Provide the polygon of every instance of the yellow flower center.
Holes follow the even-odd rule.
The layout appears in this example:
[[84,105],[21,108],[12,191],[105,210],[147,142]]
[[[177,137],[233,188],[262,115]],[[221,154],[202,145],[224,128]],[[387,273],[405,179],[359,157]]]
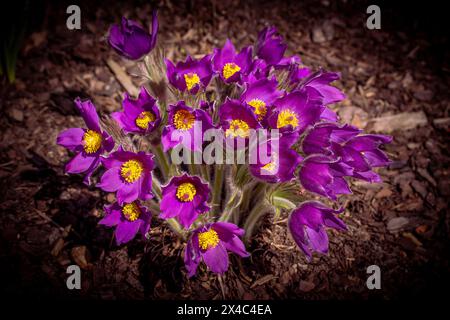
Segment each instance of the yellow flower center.
[[133,160],[129,160],[121,165],[121,175],[123,179],[127,182],[132,183],[139,179],[143,171],[143,167],[141,163],[139,161]]
[[182,184],[178,186],[176,194],[176,196],[180,201],[185,202],[191,202],[196,194],[196,190],[195,186],[191,183],[182,183]]
[[142,129],[148,129],[149,123],[155,121],[155,116],[152,112],[148,111],[144,111],[136,118],[135,122],[138,127]]
[[262,120],[266,114],[267,112],[266,103],[263,101],[259,99],[253,99],[247,103],[254,108],[254,112],[257,116],[258,120]]
[[234,75],[237,72],[241,70],[241,69],[237,64],[233,63],[226,63],[223,68],[222,73],[224,78],[227,79]]
[[277,167],[278,155],[277,153],[273,153],[271,157],[271,162],[268,163],[261,168],[265,170],[272,173]]
[[239,119],[235,119],[230,122],[230,126],[229,127],[226,131],[225,133],[226,137],[232,136],[233,137],[240,137],[245,138],[249,137],[250,133],[249,132],[250,129],[248,124],[244,121]]
[[175,113],[175,114],[173,118],[173,122],[177,130],[188,130],[192,128],[194,124],[195,118],[195,116],[188,111],[186,110],[180,110]]
[[206,250],[210,248],[215,248],[218,244],[220,240],[216,231],[212,229],[207,230],[209,231],[199,233],[198,235],[199,247],[204,250]]
[[125,217],[128,221],[134,221],[138,219],[142,212],[137,204],[133,202],[134,203],[126,204],[122,207],[122,212]]
[[184,77],[187,89],[190,90],[196,85],[200,83],[200,79],[198,75],[195,73],[186,73],[188,74],[184,74]]
[[296,113],[290,110],[284,110],[279,113],[277,120],[277,128],[281,128],[290,125],[294,128],[296,128],[299,124],[299,120],[297,117]]
[[102,136],[98,132],[91,130],[87,130],[84,134],[83,138],[84,146],[84,151],[89,154],[94,153],[100,149],[102,141]]

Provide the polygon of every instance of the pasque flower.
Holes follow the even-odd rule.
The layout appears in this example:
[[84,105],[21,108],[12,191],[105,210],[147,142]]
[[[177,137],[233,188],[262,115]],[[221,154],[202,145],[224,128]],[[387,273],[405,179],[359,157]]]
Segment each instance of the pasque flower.
[[175,65],[170,60],[166,59],[165,61],[167,68],[167,77],[171,85],[181,91],[186,91],[192,94],[196,94],[200,88],[204,89],[208,86],[213,74],[211,63],[211,55],[206,55],[200,60],[196,60],[188,56],[185,62],[179,62]]
[[337,199],[336,195],[343,194],[351,194],[351,191],[344,177],[353,175],[353,169],[348,165],[340,161],[340,159],[336,159],[328,156],[317,154],[305,158],[300,165],[299,178],[302,185],[306,190],[310,191],[329,198],[333,200]]
[[235,48],[231,41],[228,38],[223,48],[219,49],[215,48],[212,60],[213,62],[213,70],[219,74],[221,79],[226,83],[239,82],[241,81],[243,75],[247,75],[250,69],[252,62],[252,48],[250,47],[243,48],[238,54]]
[[[310,87],[318,91],[323,98],[322,102],[325,105],[338,102],[345,99],[345,95],[337,88],[329,84],[332,82],[339,79],[340,77],[338,73],[331,72],[327,72],[322,69],[318,71],[310,74],[306,77],[301,80],[298,86],[298,90],[299,89]],[[298,70],[299,74],[298,75],[302,73]]]
[[281,36],[277,34],[276,28],[272,26],[265,28],[259,33],[256,46],[256,53],[258,57],[266,61],[267,65],[276,65],[282,59],[287,48],[287,46],[284,42]]
[[118,53],[126,58],[133,60],[138,60],[148,53],[155,47],[158,29],[158,24],[157,13],[155,9],[152,14],[152,28],[151,35],[136,22],[123,17],[120,25],[116,24],[112,25],[109,32],[108,40],[110,44]]
[[160,204],[160,208],[161,212],[160,217],[166,219],[177,217],[184,228],[188,229],[197,218],[199,214],[203,213],[209,210],[210,208],[207,204],[210,192],[209,185],[196,176],[191,176],[187,174],[173,177],[166,186],[162,186],[162,198]]
[[381,178],[376,173],[372,171],[372,167],[380,167],[387,166],[390,162],[388,158],[385,154],[379,147],[383,144],[392,142],[392,137],[388,136],[371,134],[359,135],[361,130],[355,127],[348,125],[339,125],[335,123],[320,123],[310,130],[303,140],[302,149],[307,154],[322,153],[340,159],[340,161],[353,168],[352,177],[361,179],[370,182],[380,182]]
[[113,113],[112,116],[124,131],[128,133],[134,133],[144,135],[150,133],[159,126],[161,119],[160,112],[156,103],[156,100],[150,95],[145,87],[141,87],[139,95],[137,99],[131,98],[127,92],[122,103],[123,107],[123,111]]
[[57,143],[71,151],[76,153],[75,157],[68,162],[65,167],[65,171],[69,173],[85,173],[84,183],[89,184],[91,175],[100,164],[101,160],[100,156],[106,152],[110,152],[114,146],[114,141],[106,132],[101,129],[98,115],[94,105],[90,100],[82,101],[78,97],[75,101],[75,105],[80,113],[88,129],[78,128],[74,128],[68,129],[60,133],[57,138]]
[[273,102],[274,107],[272,112],[268,119],[269,127],[280,129],[281,132],[291,132],[295,131],[301,133],[308,127],[315,124],[319,120],[324,108],[323,104],[317,91],[313,94],[313,90],[304,90],[300,91],[296,91],[289,93]]
[[107,192],[117,192],[117,199],[120,205],[124,203],[130,203],[138,199],[143,200],[147,200],[153,197],[152,190],[152,171],[154,167],[153,155],[141,151],[137,153],[126,151],[121,146],[119,149],[102,160],[102,164],[107,169],[102,176],[100,182],[97,186]]
[[342,209],[334,210],[327,207],[321,203],[313,201],[308,201],[303,203],[291,213],[288,222],[288,226],[293,239],[306,256],[309,261],[312,256],[313,251],[326,254],[328,251],[328,236],[325,227],[332,228],[338,230],[346,230],[346,224],[336,216],[344,210]]
[[278,83],[276,79],[270,79],[263,78],[254,82],[246,84],[245,89],[239,100],[251,106],[259,121],[264,120],[268,115],[268,110],[272,103],[283,94],[281,91],[277,90]]
[[213,127],[211,117],[204,109],[194,109],[186,105],[184,101],[179,101],[176,105],[169,105],[167,126],[164,127],[162,134],[162,143],[164,151],[166,151],[176,146],[180,143],[188,149],[194,151],[201,151],[202,146],[200,141],[202,141],[203,133],[207,130]]
[[189,277],[194,276],[201,260],[205,263],[212,272],[221,274],[227,271],[229,265],[228,250],[242,257],[248,257],[249,255],[243,243],[240,238],[244,235],[244,230],[231,223],[223,222],[217,222],[215,223],[207,224],[193,231],[192,236],[188,241],[185,249],[184,258],[185,264]]
[[[294,173],[303,158],[295,151],[290,147],[297,142],[299,135],[295,132],[277,137],[269,137],[256,145],[251,150],[252,153],[257,156],[257,163],[249,165],[250,172],[255,177],[271,183],[284,182],[289,181],[294,178]],[[269,161],[265,161],[260,157],[265,157],[269,159]],[[260,155],[260,152],[264,152],[264,155]]]
[[[250,136],[252,128],[254,130],[262,127],[259,123],[252,107],[237,100],[232,100],[227,98],[223,105],[220,107],[219,112],[220,125],[224,132],[227,143],[233,146],[235,140],[241,140],[244,146]],[[237,146],[241,145],[238,141]]]
[[104,209],[106,214],[104,218],[99,221],[99,224],[111,227],[116,227],[115,232],[115,237],[117,245],[128,242],[134,238],[139,231],[144,237],[150,228],[151,214],[146,207],[142,206],[139,201],[134,201],[136,202],[127,203],[122,206],[117,203],[104,207]]

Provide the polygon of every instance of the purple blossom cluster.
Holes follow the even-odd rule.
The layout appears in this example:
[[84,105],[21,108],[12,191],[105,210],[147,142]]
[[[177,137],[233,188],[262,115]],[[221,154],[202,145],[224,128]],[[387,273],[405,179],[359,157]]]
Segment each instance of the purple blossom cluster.
[[[351,194],[348,178],[360,179],[369,182],[380,182],[382,178],[372,169],[389,165],[389,160],[381,148],[391,141],[391,136],[364,134],[355,126],[338,124],[338,116],[329,106],[345,99],[345,95],[330,83],[339,79],[339,74],[322,70],[314,72],[303,64],[299,56],[286,56],[287,45],[274,27],[268,27],[259,33],[256,43],[238,50],[229,39],[219,48],[199,59],[188,56],[185,60],[175,63],[167,59],[159,62],[166,70],[164,86],[173,92],[172,99],[156,98],[151,94],[154,90],[142,87],[137,97],[125,96],[122,102],[123,110],[110,115],[127,138],[131,135],[151,141],[152,152],[131,147],[129,143],[116,143],[100,123],[94,103],[76,99],[75,103],[88,128],[74,128],[64,131],[58,136],[57,143],[75,154],[64,169],[69,173],[84,173],[87,185],[95,170],[102,166],[102,172],[96,186],[106,192],[115,192],[117,202],[105,207],[105,217],[98,223],[115,229],[115,238],[118,245],[128,242],[138,234],[148,235],[152,216],[165,220],[187,240],[184,256],[188,276],[194,276],[201,261],[214,273],[223,273],[229,268],[228,250],[242,257],[248,257],[242,238],[248,230],[238,227],[239,219],[235,220],[236,224],[229,221],[231,210],[226,203],[220,213],[223,185],[219,179],[223,173],[218,165],[211,168],[202,163],[203,172],[169,163],[166,153],[181,145],[191,151],[202,152],[204,148],[196,135],[196,128],[200,124],[202,134],[210,128],[220,129],[227,142],[241,141],[246,151],[265,149],[269,160],[257,157],[256,162],[244,166],[247,177],[268,193],[293,182],[297,187],[336,202],[339,195]],[[277,197],[292,204],[289,214],[288,227],[294,240],[309,260],[313,252],[328,253],[328,239],[326,228],[345,230],[347,225],[338,217],[345,209],[332,209],[317,201],[291,202],[280,193]],[[111,26],[108,43],[123,57],[141,62],[151,55],[156,43],[158,20],[154,12],[152,23],[152,33],[147,32],[137,22],[123,18],[121,24]],[[250,131],[264,128],[269,134],[261,144],[254,146],[249,143]],[[238,215],[244,217],[253,208],[238,207]],[[247,185],[237,195],[250,197]],[[181,142],[170,139],[175,134],[185,138]],[[216,95],[205,95],[211,89],[216,89]],[[277,129],[278,137],[269,133]],[[277,148],[270,147],[276,139]]]

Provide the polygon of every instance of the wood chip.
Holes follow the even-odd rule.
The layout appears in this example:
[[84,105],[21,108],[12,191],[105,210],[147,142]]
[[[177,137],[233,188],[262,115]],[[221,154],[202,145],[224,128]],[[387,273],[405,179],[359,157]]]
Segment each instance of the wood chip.
[[408,112],[371,119],[368,124],[367,129],[369,131],[388,133],[390,133],[396,130],[405,130],[414,129],[418,127],[427,125],[428,123],[427,117],[423,111],[417,112]]
[[139,92],[138,88],[133,84],[131,79],[128,75],[114,60],[110,59],[109,58],[106,62],[106,63],[114,75],[117,80],[122,86],[130,95],[134,97],[138,96]]

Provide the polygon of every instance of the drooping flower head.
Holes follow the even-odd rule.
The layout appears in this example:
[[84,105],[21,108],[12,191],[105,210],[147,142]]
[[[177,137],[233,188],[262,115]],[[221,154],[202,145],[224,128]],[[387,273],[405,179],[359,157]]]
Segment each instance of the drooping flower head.
[[254,112],[252,107],[237,100],[232,100],[227,98],[224,104],[220,107],[219,112],[220,125],[223,130],[227,145],[235,146],[234,145],[235,140],[242,140],[242,144],[237,141],[237,145],[244,145],[251,135],[251,129],[255,130],[261,127]]
[[184,101],[179,101],[176,105],[169,105],[167,126],[163,128],[162,137],[162,143],[164,151],[166,151],[180,144],[193,151],[201,151],[202,146],[200,142],[205,131],[213,127],[211,117],[208,113],[201,109],[194,109],[186,105]]
[[243,93],[240,98],[241,101],[251,106],[254,112],[257,117],[258,121],[263,121],[268,115],[268,109],[274,101],[282,95],[281,91],[277,90],[277,83],[276,79],[267,79],[263,78],[252,83],[246,85],[245,89]]
[[256,53],[258,57],[265,60],[268,65],[276,65],[282,59],[287,48],[287,46],[280,35],[279,36],[276,29],[273,25],[265,28],[259,33],[256,46]]
[[247,74],[252,63],[252,48],[250,47],[243,48],[238,54],[235,48],[231,41],[228,38],[226,42],[222,49],[215,49],[212,60],[213,62],[213,70],[218,73],[223,81],[227,83],[240,82],[242,78],[242,76]]
[[344,209],[334,210],[327,207],[321,203],[313,201],[307,201],[302,204],[290,214],[288,226],[292,236],[296,243],[306,256],[309,261],[312,256],[312,252],[319,252],[325,254],[328,252],[328,236],[325,227],[332,228],[338,230],[347,230],[345,223],[338,218],[337,214],[342,213]]
[[133,60],[138,60],[148,53],[155,47],[158,29],[157,13],[155,9],[152,14],[152,33],[150,34],[136,22],[123,17],[120,25],[116,24],[112,25],[109,32],[108,41],[115,51],[126,58]]
[[[339,79],[340,75],[337,73],[331,72],[327,72],[322,69],[314,73],[310,74],[306,77],[302,78],[299,78],[300,82],[298,88],[299,89],[306,88],[310,87],[318,91],[323,98],[322,103],[326,105],[344,100],[346,96],[337,88],[329,84],[332,82]],[[303,73],[299,70],[297,76]]]
[[321,101],[318,97],[318,95],[313,95],[307,91],[295,91],[285,95],[284,97],[278,99],[273,102],[274,106],[272,114],[269,116],[268,121],[270,127],[280,129],[281,132],[291,132],[295,131],[301,133],[308,127],[312,125],[318,121],[324,109]]
[[68,129],[60,133],[57,138],[57,144],[58,144],[77,154],[65,165],[65,171],[69,173],[85,173],[84,183],[89,184],[91,175],[100,164],[101,160],[100,156],[106,152],[110,152],[114,146],[114,142],[107,132],[103,131],[100,126],[99,118],[94,105],[90,100],[82,101],[78,97],[75,101],[75,105],[86,124],[87,129],[79,128],[74,128]]
[[120,205],[124,203],[130,203],[138,199],[143,200],[147,200],[153,197],[152,190],[152,171],[154,167],[153,155],[142,152],[135,153],[129,151],[125,151],[120,146],[119,149],[102,160],[103,166],[107,169],[101,178],[100,183],[96,186],[107,192],[117,192],[117,199]]
[[344,177],[353,175],[353,169],[349,166],[337,159],[327,156],[319,154],[315,154],[305,158],[300,165],[299,178],[302,185],[306,190],[310,191],[329,198],[333,200],[337,200],[337,195],[342,194],[350,194],[352,193]]
[[155,130],[159,126],[161,119],[160,112],[156,103],[156,100],[150,95],[145,87],[141,87],[138,99],[133,99],[126,93],[122,103],[123,107],[123,111],[113,113],[112,116],[118,123],[123,130],[128,133],[134,133],[143,135],[148,134]]
[[211,79],[213,73],[211,63],[211,55],[207,55],[200,60],[196,60],[188,56],[185,62],[179,62],[175,65],[168,59],[165,60],[167,68],[167,77],[171,85],[181,91],[186,91],[192,94],[196,94],[200,88],[204,90],[208,85]]
[[348,125],[344,125],[340,126],[334,123],[321,123],[312,128],[304,138],[302,146],[303,151],[307,154],[322,153],[338,159],[353,169],[352,177],[364,180],[370,182],[380,182],[381,180],[378,174],[372,171],[372,167],[380,167],[387,166],[390,162],[386,154],[378,147],[392,141],[392,137],[383,135],[372,135],[374,134],[358,135],[362,131],[355,127]]
[[240,238],[244,235],[244,230],[231,223],[223,222],[218,222],[207,224],[193,231],[191,238],[188,240],[185,251],[184,256],[185,265],[188,272],[189,277],[194,276],[201,260],[205,263],[212,272],[222,274],[228,270],[229,260],[227,251],[230,251],[242,257],[248,257],[249,255],[243,243]]
[[[295,132],[277,137],[269,137],[262,142],[258,143],[252,148],[250,152],[257,156],[257,163],[248,165],[252,175],[264,181],[272,183],[284,182],[289,181],[294,178],[294,173],[303,158],[296,151],[291,148],[293,144],[297,142],[299,135]],[[268,159],[268,161],[263,160]]]
[[173,177],[166,186],[162,186],[162,198],[160,204],[161,213],[160,218],[167,219],[177,217],[184,228],[188,229],[201,213],[207,212],[210,208],[207,204],[210,192],[209,185],[196,176],[191,176],[187,174]]
[[111,227],[115,226],[115,237],[117,245],[131,241],[139,231],[143,237],[150,230],[151,214],[146,207],[142,206],[139,201],[129,203],[126,203],[121,206],[117,202],[104,208],[106,214],[104,218],[98,222],[99,224]]

